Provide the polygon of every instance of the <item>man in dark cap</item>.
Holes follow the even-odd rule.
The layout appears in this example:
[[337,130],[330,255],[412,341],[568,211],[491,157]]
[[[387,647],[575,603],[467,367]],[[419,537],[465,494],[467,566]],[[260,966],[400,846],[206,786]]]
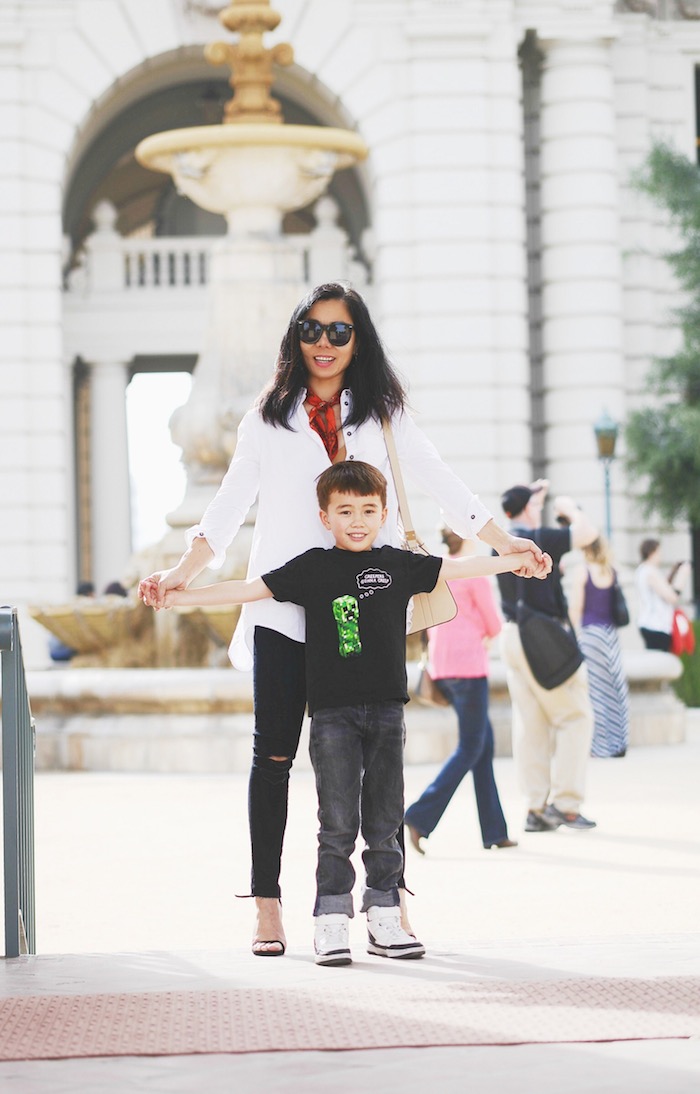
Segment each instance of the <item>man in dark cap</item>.
[[561,496],[554,499],[553,506],[559,527],[542,527],[542,512],[549,484],[546,480],[538,480],[529,485],[516,485],[505,491],[501,500],[504,511],[511,521],[510,532],[531,538],[553,558],[552,572],[541,582],[525,582],[512,575],[501,575],[498,579],[505,622],[502,634],[501,645],[513,711],[513,752],[522,787],[529,801],[525,830],[531,832],[551,831],[562,825],[579,830],[594,828],[596,823],[587,819],[580,813],[593,728],[593,714],[589,699],[586,669],[584,663],[564,682],[548,690],[535,679],[524,653],[516,620],[518,600],[523,601],[528,607],[560,621],[567,621],[568,612],[559,569],[560,559],[570,550],[586,546],[597,538],[599,532],[570,497]]

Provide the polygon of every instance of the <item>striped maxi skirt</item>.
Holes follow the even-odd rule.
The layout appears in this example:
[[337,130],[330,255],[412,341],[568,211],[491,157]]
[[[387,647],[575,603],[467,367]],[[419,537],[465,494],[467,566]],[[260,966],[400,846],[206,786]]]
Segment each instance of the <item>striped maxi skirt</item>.
[[629,698],[627,681],[623,671],[620,645],[616,628],[612,626],[589,625],[581,628],[579,635],[579,644],[586,660],[589,684],[589,692],[594,714],[594,733],[591,748],[591,755],[597,757],[610,757],[624,753],[628,745],[629,727]]

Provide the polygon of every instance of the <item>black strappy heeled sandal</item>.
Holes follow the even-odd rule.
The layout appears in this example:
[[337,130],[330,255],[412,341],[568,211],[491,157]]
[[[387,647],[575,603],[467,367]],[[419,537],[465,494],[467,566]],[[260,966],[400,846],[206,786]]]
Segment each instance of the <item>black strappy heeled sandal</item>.
[[[252,952],[254,956],[269,957],[276,957],[283,956],[286,951],[286,947],[285,943],[278,939],[272,939],[268,940],[255,940],[252,944]],[[258,947],[269,946],[274,945],[282,948],[275,950],[271,950],[261,949]]]

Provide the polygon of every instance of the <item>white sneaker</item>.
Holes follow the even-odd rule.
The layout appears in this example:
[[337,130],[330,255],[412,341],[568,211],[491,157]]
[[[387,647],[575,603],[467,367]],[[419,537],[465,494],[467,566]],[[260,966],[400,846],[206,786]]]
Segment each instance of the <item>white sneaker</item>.
[[316,915],[315,922],[314,947],[316,955],[315,961],[317,965],[337,966],[350,964],[352,960],[349,945],[349,915],[338,913]]
[[425,953],[425,947],[400,926],[401,912],[399,907],[384,907],[372,906],[367,910],[368,926],[368,953],[389,958],[407,959],[412,958],[421,958]]

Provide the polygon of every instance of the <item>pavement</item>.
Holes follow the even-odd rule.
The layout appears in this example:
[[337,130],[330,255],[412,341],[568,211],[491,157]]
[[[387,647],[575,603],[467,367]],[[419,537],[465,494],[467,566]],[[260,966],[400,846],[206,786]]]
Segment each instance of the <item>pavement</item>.
[[[293,771],[282,883],[289,955],[275,962],[251,956],[252,904],[235,896],[247,891],[249,863],[245,776],[39,773],[36,782],[37,956],[0,961],[0,996],[160,990],[173,986],[309,987],[320,977],[335,977],[341,994],[345,976],[364,976],[373,959],[364,953],[364,922],[359,914],[350,925],[355,964],[349,969],[320,969],[313,964],[312,945],[316,828],[313,777],[308,770]],[[515,849],[485,852],[480,843],[471,778],[464,781],[421,858],[409,847],[407,881],[415,893],[409,904],[414,929],[429,951],[423,962],[411,962],[412,972],[430,979],[437,965],[456,961],[469,975],[541,979],[578,975],[639,977],[700,975],[700,854],[698,790],[700,726],[691,725],[685,744],[632,749],[624,759],[590,760],[586,813],[599,823],[592,832],[523,833],[525,809],[510,758],[497,759],[494,768]],[[246,1094],[255,1090],[342,1094],[372,1085],[386,1094],[424,1091],[517,1094],[608,1094],[696,1094],[700,1087],[700,1038],[617,1042],[166,1057],[134,1057],[0,1063],[0,1089],[22,1094],[143,1091],[179,1094]],[[434,764],[406,768],[407,801],[414,800],[438,769]]]

